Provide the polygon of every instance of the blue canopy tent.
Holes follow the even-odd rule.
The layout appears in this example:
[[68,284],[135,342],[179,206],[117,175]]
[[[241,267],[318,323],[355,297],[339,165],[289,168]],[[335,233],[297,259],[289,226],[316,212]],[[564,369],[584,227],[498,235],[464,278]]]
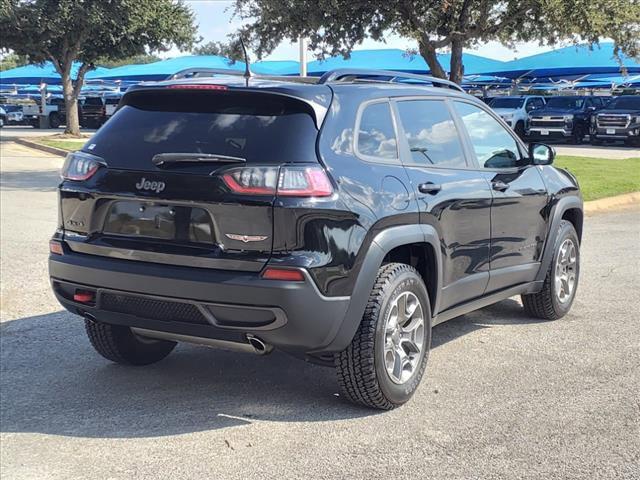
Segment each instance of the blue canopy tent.
[[[494,75],[511,78],[520,78],[537,79],[542,82],[549,78],[556,79],[561,78],[575,80],[585,75],[598,74],[620,75],[621,67],[613,53],[613,43],[608,42],[595,46],[592,51],[587,45],[571,46],[504,63],[503,68],[488,72]],[[629,73],[640,73],[640,64],[636,59],[622,57],[623,63]]]
[[174,58],[146,64],[137,64],[118,67],[111,69],[103,75],[95,76],[92,78],[119,80],[144,81],[157,81],[164,80],[173,75],[183,70],[191,68],[209,68],[235,70],[244,70],[244,63],[238,62],[232,64],[228,59],[220,56],[186,56]]
[[[38,85],[42,82],[52,85],[56,85],[61,84],[61,78],[55,69],[54,65],[50,62],[45,62],[41,64],[28,65],[0,72],[0,84]],[[101,66],[96,69],[87,73],[86,78],[92,78],[98,75],[104,74],[110,70]],[[73,79],[75,79],[81,64],[80,62],[74,62],[71,73]]]
[[[253,73],[267,75],[283,76],[298,75],[300,70],[300,63],[296,61],[259,61],[251,64],[251,70]],[[244,69],[244,64],[242,64],[242,65]]]
[[[410,55],[399,49],[384,49],[382,50],[357,50],[352,52],[350,59],[345,59],[341,56],[328,58],[324,60],[311,62],[307,65],[309,75],[318,76],[329,70],[341,68],[382,69],[411,73],[425,74],[431,71],[421,55]],[[467,53],[463,53],[463,60],[466,74],[479,74],[497,70],[504,68],[504,62]],[[449,67],[451,54],[438,54],[438,59],[445,70]]]

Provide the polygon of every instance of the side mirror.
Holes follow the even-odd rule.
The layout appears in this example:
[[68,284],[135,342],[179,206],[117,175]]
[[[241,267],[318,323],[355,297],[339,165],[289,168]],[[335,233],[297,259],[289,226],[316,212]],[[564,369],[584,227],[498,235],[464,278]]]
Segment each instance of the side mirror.
[[529,146],[529,157],[533,165],[550,165],[552,164],[556,154],[555,150],[551,147],[545,144],[539,143],[530,143]]

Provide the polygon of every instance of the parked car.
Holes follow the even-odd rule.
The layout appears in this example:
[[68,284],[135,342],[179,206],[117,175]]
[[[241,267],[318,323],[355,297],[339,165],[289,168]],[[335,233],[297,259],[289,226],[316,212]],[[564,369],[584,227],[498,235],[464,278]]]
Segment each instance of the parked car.
[[35,128],[40,128],[40,116],[44,115],[48,116],[50,128],[58,128],[66,122],[66,116],[64,110],[64,99],[60,96],[56,96],[48,99],[44,109],[44,111],[39,101],[34,101],[23,106],[23,114],[26,122]]
[[579,144],[583,142],[585,136],[589,134],[590,121],[593,113],[605,105],[600,97],[586,96],[557,96],[548,98],[544,109],[533,111],[529,116],[529,123],[527,131],[527,138],[533,141],[557,139],[567,140],[575,144]]
[[7,116],[6,112],[3,107],[0,106],[0,128],[4,127],[7,121]]
[[49,271],[54,294],[64,307],[85,319],[86,332],[94,349],[108,360],[127,365],[147,365],[164,359],[180,341],[265,354],[275,348],[318,364],[335,367],[345,397],[373,408],[390,409],[405,403],[417,388],[425,370],[434,325],[515,295],[521,295],[526,315],[546,319],[559,319],[570,310],[579,280],[583,206],[578,183],[570,172],[551,166],[555,152],[543,143],[526,146],[489,107],[446,80],[395,72],[347,70],[328,71],[316,84],[227,75],[132,86],[122,99],[118,114],[105,124],[79,152],[68,154],[62,173],[58,227],[50,243]]
[[109,95],[104,97],[105,105],[105,116],[107,120],[114,114],[123,95]]
[[591,143],[595,145],[601,144],[606,141],[624,141],[629,144],[634,145],[640,145],[640,96],[632,96],[631,95],[617,97],[613,99],[601,110],[591,118]]
[[21,105],[2,105],[0,107],[3,111],[2,118],[4,125],[20,125],[24,123],[24,117]]
[[503,97],[494,97],[488,105],[518,134],[519,137],[524,138],[528,122],[529,114],[535,110],[541,110],[545,105],[545,99],[541,96],[507,96]]
[[99,128],[106,120],[106,114],[105,101],[102,96],[88,96],[81,99],[80,104],[80,125],[87,128]]

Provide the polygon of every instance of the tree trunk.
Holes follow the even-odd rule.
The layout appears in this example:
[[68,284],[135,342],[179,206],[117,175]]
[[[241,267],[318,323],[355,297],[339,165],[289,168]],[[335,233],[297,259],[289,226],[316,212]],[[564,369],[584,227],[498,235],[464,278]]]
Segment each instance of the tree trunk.
[[63,94],[65,103],[66,114],[65,133],[77,136],[80,136],[80,130],[78,110],[78,102],[76,92],[73,86],[70,69],[64,69],[61,75],[62,77]]
[[454,38],[452,41],[451,51],[450,66],[450,80],[460,85],[462,82],[464,74],[464,68],[462,59],[463,47],[463,43],[461,39]]
[[424,59],[428,65],[430,70],[430,74],[435,77],[445,79],[447,78],[446,72],[444,70],[438,60],[435,47],[429,42],[424,40],[419,40],[419,50],[421,55]]

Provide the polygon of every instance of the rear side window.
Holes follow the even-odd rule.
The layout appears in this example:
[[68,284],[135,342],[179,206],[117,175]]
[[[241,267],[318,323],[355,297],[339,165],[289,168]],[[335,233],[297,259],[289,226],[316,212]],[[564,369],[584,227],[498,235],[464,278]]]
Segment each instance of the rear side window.
[[105,159],[110,167],[125,169],[146,169],[152,167],[151,158],[159,153],[205,153],[244,158],[248,164],[274,164],[308,162],[317,162],[315,150],[317,131],[309,106],[298,100],[271,94],[247,92],[217,92],[181,91],[133,92],[108,123],[96,134],[85,148],[91,153]]
[[364,109],[361,114],[358,131],[357,142],[357,151],[360,155],[374,159],[389,160],[398,158],[396,136],[391,114],[390,106],[388,102],[381,102],[368,105]]
[[427,166],[431,165],[463,168],[467,166],[464,156],[460,137],[446,104],[442,101],[430,100],[413,100],[411,101],[402,101],[397,104],[400,119],[411,154],[414,163]]

